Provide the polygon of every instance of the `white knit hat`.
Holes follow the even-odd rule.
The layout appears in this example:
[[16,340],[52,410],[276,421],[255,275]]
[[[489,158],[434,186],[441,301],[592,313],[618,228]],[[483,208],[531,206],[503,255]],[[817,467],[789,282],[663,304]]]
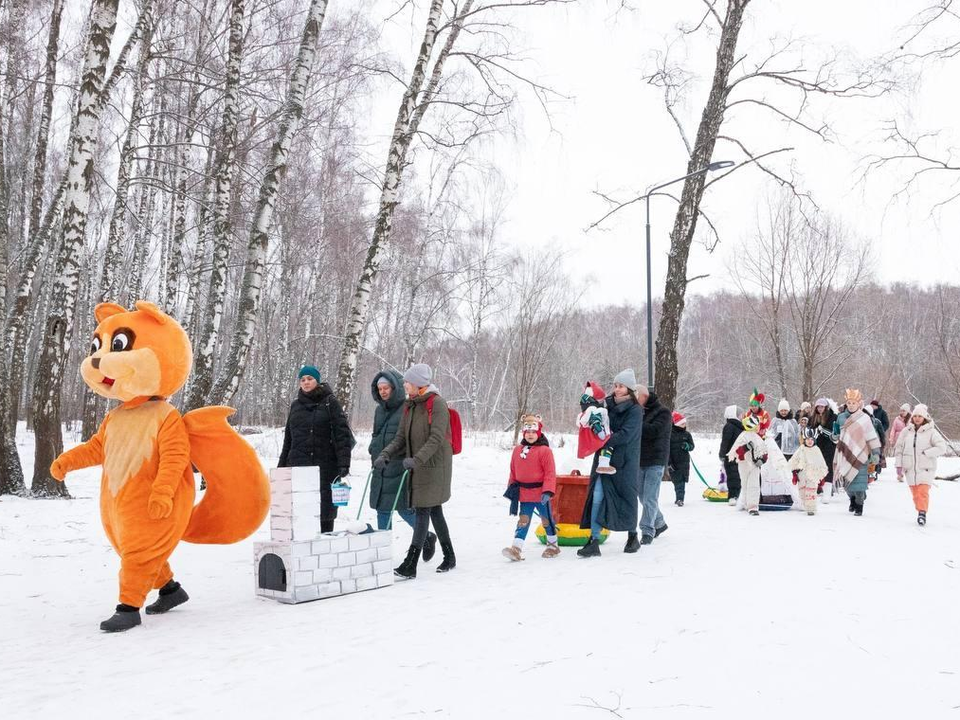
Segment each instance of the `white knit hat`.
[[811,408],[811,404],[807,401],[805,401],[801,403],[800,407],[800,411],[802,412],[806,410]]
[[927,406],[923,403],[916,405],[913,409],[912,414],[915,416],[920,416],[924,418],[928,421],[933,421]]
[[902,412],[906,411],[908,413],[912,411],[911,405],[909,403],[905,403],[901,405],[900,410]]
[[788,401],[784,398],[785,399],[781,399],[778,405],[778,411],[790,411],[790,405]]

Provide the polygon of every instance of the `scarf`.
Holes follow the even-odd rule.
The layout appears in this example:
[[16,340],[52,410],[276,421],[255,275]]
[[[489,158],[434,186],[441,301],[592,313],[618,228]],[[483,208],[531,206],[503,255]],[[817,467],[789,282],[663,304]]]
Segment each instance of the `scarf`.
[[879,451],[880,443],[871,418],[862,409],[850,414],[843,424],[834,460],[834,473],[846,481],[852,481],[866,463],[871,453]]

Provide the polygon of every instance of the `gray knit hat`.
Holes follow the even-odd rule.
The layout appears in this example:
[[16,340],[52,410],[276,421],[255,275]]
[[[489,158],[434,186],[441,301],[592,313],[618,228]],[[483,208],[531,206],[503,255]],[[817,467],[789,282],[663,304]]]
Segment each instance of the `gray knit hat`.
[[623,385],[633,390],[637,384],[636,374],[632,368],[628,368],[617,374],[614,379],[614,383]]
[[432,370],[429,365],[423,363],[419,363],[411,366],[403,375],[403,380],[417,387],[426,387],[430,385],[432,381]]

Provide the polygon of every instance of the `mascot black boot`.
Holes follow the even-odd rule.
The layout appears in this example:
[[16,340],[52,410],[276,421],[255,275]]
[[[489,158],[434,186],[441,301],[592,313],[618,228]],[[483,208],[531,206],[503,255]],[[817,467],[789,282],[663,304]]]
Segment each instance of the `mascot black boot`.
[[189,597],[180,584],[174,580],[170,580],[164,587],[159,590],[159,596],[157,600],[145,608],[146,614],[162,614],[188,601]]

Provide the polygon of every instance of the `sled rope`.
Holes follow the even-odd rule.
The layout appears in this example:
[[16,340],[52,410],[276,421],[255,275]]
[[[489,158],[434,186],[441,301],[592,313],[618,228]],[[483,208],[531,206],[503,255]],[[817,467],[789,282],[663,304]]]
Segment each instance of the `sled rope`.
[[401,493],[406,479],[410,472],[409,470],[405,470],[400,481],[392,508],[387,530],[392,530],[392,526],[393,518],[398,502]]
[[372,468],[367,477],[365,485],[361,496],[356,519],[359,520],[363,509],[364,502],[368,489],[369,488],[374,470]]
[[694,462],[691,455],[690,462],[692,466],[701,482],[709,489],[715,490],[717,489],[713,487],[706,481]]

